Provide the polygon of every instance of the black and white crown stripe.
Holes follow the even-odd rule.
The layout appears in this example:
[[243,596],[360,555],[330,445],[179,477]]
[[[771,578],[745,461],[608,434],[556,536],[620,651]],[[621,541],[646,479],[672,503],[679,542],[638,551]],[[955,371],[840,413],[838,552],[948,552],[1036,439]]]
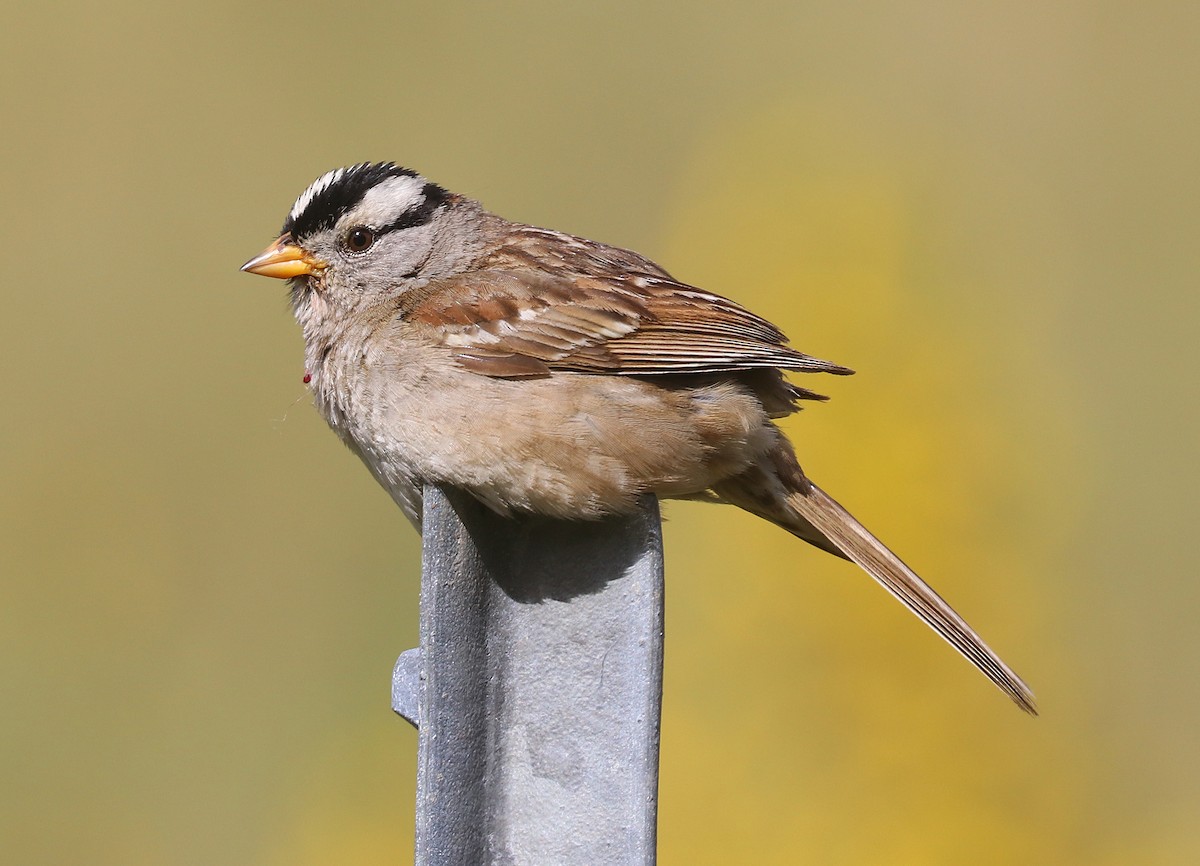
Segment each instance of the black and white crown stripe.
[[336,181],[353,168],[340,167],[325,173],[315,180],[298,198],[292,207],[286,220],[295,223],[312,202],[315,197],[320,194]]
[[383,225],[373,226],[378,233],[414,227],[429,222],[437,208],[448,200],[450,193],[436,184],[424,181],[416,172],[390,162],[380,163],[362,163],[329,171],[319,177],[298,198],[288,214],[281,231],[298,240],[332,228],[342,216],[362,203],[371,191],[388,180],[408,177],[421,182],[414,185],[410,201],[400,215]]

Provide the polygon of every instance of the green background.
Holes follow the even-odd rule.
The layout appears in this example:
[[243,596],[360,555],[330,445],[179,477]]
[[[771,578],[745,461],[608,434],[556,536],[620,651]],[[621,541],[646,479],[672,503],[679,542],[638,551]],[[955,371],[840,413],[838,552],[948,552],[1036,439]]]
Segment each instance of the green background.
[[323,170],[361,160],[396,159],[510,217],[637,248],[688,281],[734,297],[779,323],[801,349],[857,368],[856,378],[804,380],[835,399],[787,422],[806,468],[936,585],[1038,691],[1044,717],[1029,720],[861,574],[751,517],[707,505],[668,505],[668,627],[660,822],[662,864],[1193,864],[1200,855],[1200,761],[1196,559],[1200,182],[1200,55],[1194,2],[646,3],[154,4],[9,4],[0,67],[3,406],[0,431],[0,847],[11,864],[385,864],[410,860],[416,734],[388,710],[390,665],[416,638],[419,538],[317,416],[301,383],[301,343],[280,284],[236,272],[271,239],[296,195]]

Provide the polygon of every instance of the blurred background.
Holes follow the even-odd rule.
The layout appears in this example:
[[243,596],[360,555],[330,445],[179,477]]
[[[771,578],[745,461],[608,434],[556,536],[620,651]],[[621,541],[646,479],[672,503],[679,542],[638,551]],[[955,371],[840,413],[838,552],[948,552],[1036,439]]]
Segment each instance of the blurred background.
[[857,377],[802,382],[834,397],[787,423],[806,468],[944,593],[1039,693],[1043,717],[1029,720],[862,574],[747,516],[711,506],[668,504],[668,631],[661,788],[662,864],[1195,864],[1200,853],[1200,764],[1196,554],[1200,231],[1198,8],[1188,2],[638,3],[155,4],[121,0],[10,5],[1,67],[4,396],[0,426],[0,845],[9,864],[385,864],[411,862],[416,733],[389,712],[389,673],[397,653],[416,643],[419,537],[317,416],[302,385],[301,342],[281,285],[236,271],[271,239],[295,197],[322,171],[358,161],[395,159],[507,216],[639,249],[685,280],[731,296],[778,322],[802,350],[857,368]]

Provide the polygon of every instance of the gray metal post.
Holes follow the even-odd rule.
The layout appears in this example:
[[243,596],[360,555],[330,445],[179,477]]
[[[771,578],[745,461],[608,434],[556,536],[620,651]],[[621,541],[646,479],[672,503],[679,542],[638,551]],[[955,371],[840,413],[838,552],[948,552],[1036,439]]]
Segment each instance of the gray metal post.
[[393,708],[419,726],[416,840],[416,866],[586,866],[655,863],[658,755],[662,663],[663,591],[661,532],[657,501],[647,496],[638,514],[595,523],[500,518],[461,493],[426,487],[424,496],[420,647],[400,656],[393,679]]

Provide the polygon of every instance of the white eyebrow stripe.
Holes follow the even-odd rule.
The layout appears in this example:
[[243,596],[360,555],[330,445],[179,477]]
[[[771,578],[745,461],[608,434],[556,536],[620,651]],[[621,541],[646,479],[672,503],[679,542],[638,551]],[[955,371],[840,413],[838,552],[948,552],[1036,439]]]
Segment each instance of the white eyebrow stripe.
[[424,191],[427,182],[424,178],[404,175],[386,179],[366,191],[358,205],[348,212],[348,219],[381,228],[392,223],[411,211],[422,206],[427,198]]

